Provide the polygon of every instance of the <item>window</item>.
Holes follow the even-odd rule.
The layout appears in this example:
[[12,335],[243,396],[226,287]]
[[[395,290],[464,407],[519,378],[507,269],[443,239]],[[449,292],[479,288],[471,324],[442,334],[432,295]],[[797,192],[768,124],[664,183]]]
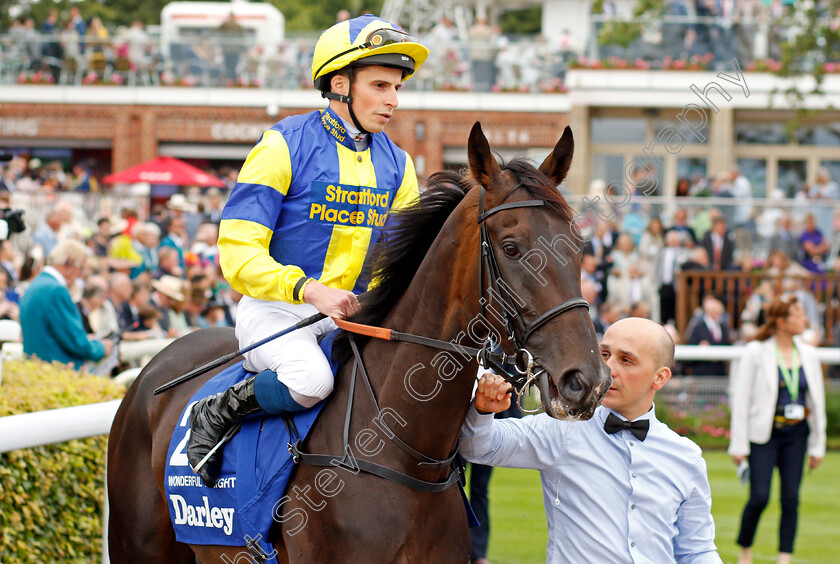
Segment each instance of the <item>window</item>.
[[[705,127],[696,132],[704,138],[700,140],[692,129],[688,127],[682,122],[678,120],[653,119],[653,136],[667,140],[669,136],[668,132],[661,134],[664,130],[676,130],[681,137],[683,143],[688,144],[707,144],[709,136],[709,126],[708,121]],[[674,140],[671,145],[678,145],[680,140]],[[685,118],[690,120],[690,115]]]
[[821,124],[807,125],[799,128],[796,135],[797,141],[800,145],[835,146],[840,146],[840,123],[834,122],[830,122],[826,124]]
[[623,156],[599,155],[592,155],[592,170],[591,178],[594,180],[602,180],[607,184],[614,182],[619,183],[623,183]]
[[767,196],[766,192],[767,180],[767,164],[765,159],[751,158],[741,158],[737,160],[737,165],[742,174],[750,181],[752,190],[753,197],[762,198]]
[[788,144],[788,140],[784,130],[784,124],[776,122],[736,122],[735,126],[736,144],[773,144],[784,145]]
[[644,144],[646,139],[647,125],[647,120],[644,118],[625,118],[603,117],[593,117],[590,122],[591,138],[593,143],[635,143]]
[[[689,157],[687,158],[681,158],[677,159],[677,176],[678,182],[682,179],[688,179],[689,187],[707,176],[707,159],[703,157]],[[675,195],[678,195],[675,190]]]
[[778,171],[777,188],[783,192],[786,197],[793,197],[805,187],[807,175],[807,163],[803,160],[778,160]]

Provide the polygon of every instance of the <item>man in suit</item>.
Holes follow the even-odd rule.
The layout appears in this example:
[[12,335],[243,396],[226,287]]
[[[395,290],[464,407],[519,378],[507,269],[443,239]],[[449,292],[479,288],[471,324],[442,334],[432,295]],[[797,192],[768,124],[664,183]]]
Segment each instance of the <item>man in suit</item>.
[[[723,346],[731,344],[727,325],[723,322],[724,310],[723,303],[712,296],[706,296],[703,300],[703,315],[696,320],[690,330],[687,344],[706,346]],[[694,376],[727,376],[726,363],[721,361],[700,361],[690,363]]]
[[659,293],[660,307],[660,317],[663,322],[668,322],[676,319],[676,290],[677,274],[680,270],[682,264],[685,260],[685,251],[681,244],[688,238],[679,231],[668,231],[665,235],[665,245],[659,253],[654,267],[653,282]]
[[711,230],[704,235],[701,245],[707,251],[712,269],[717,272],[721,271],[730,270],[734,262],[734,245],[729,236],[726,218],[719,217],[714,220]]
[[97,361],[110,353],[114,345],[111,341],[89,340],[85,331],[80,313],[72,301],[68,286],[81,276],[87,257],[87,247],[75,240],[67,240],[56,245],[47,257],[47,265],[32,283],[21,300],[20,313],[24,352],[46,361],[57,361],[71,364],[77,369],[87,360]]
[[80,301],[76,304],[79,311],[86,334],[90,335],[94,335],[95,331],[92,327],[90,321],[91,313],[103,305],[106,300],[105,293],[105,287],[98,282],[91,282],[90,280],[85,284]]
[[800,249],[797,238],[791,233],[791,219],[789,214],[785,213],[777,220],[776,229],[769,242],[770,251],[781,250],[785,253],[792,262],[798,263],[800,259]]
[[666,233],[674,231],[675,232],[684,234],[686,238],[684,241],[687,247],[692,247],[697,243],[697,238],[694,229],[688,225],[688,215],[685,209],[680,208],[675,211],[672,224],[666,231]]
[[119,323],[122,331],[127,331],[139,323],[139,307],[150,302],[150,290],[148,284],[142,280],[133,280],[131,283],[131,294],[130,298],[122,303],[118,309]]
[[605,302],[598,305],[598,317],[593,322],[596,332],[596,336],[600,339],[611,325],[620,319],[621,315],[621,312],[616,304]]
[[607,293],[606,274],[599,264],[597,257],[593,254],[584,251],[581,264],[581,280],[591,283],[594,287],[596,291],[596,298],[594,305],[602,304],[606,299]]

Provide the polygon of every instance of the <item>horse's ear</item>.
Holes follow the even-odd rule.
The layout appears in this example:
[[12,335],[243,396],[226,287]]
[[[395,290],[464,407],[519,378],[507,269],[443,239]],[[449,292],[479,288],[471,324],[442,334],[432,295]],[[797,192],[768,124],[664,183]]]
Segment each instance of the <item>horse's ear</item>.
[[555,146],[552,152],[538,168],[543,173],[557,185],[561,184],[565,178],[571,165],[574,149],[574,140],[570,127],[566,126],[563,134]]
[[491,184],[490,179],[501,173],[500,167],[492,153],[488,142],[481,128],[480,122],[476,122],[471,130],[468,142],[468,156],[471,175],[476,181],[489,190]]

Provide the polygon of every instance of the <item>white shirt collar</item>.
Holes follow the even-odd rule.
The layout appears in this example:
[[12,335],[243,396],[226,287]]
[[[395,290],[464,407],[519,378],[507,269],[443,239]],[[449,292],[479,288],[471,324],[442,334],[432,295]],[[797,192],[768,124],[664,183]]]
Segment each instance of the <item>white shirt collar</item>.
[[353,141],[357,151],[362,151],[367,148],[370,135],[368,134],[362,134],[360,130],[352,123],[349,123],[339,116],[345,127],[348,135]]
[[[614,413],[618,417],[623,420],[627,420],[627,418],[615,411],[607,407],[602,405],[602,409],[599,410],[598,418],[600,418],[602,425],[606,420],[609,413]],[[649,411],[642,415],[631,421],[636,421],[648,419],[653,421],[656,420],[655,411],[655,402]]]
[[43,272],[47,273],[56,279],[62,286],[67,287],[67,282],[63,275],[52,266],[48,265],[43,268]]

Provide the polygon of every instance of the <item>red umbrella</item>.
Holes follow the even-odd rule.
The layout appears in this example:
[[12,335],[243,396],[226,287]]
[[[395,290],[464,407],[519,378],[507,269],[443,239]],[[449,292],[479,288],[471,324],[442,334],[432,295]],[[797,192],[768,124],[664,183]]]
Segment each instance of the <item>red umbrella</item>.
[[183,161],[170,156],[162,156],[129,168],[121,172],[106,176],[103,180],[107,184],[120,183],[131,183],[144,182],[152,184],[159,184],[185,186],[218,187],[222,188],[226,186],[224,182]]

